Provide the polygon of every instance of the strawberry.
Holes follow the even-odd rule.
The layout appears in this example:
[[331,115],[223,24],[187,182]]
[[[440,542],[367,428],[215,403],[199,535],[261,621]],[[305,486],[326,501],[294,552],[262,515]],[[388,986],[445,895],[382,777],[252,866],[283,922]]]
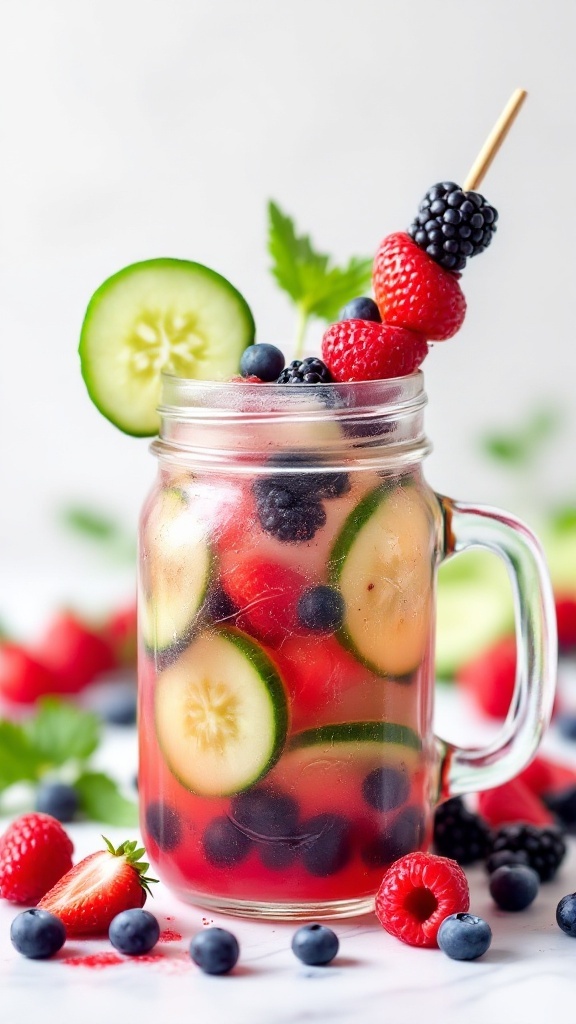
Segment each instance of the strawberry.
[[92,630],[71,612],[62,612],[51,623],[34,651],[59,678],[58,693],[73,693],[78,692],[102,674],[113,669],[116,664],[114,653],[109,642]]
[[386,379],[410,374],[421,364],[428,352],[428,346],[423,335],[405,328],[356,319],[350,319],[333,324],[326,330],[322,342],[322,356],[335,381],[343,382]]
[[560,793],[576,785],[576,773],[573,769],[549,760],[541,755],[537,755],[533,761],[516,777],[537,796]]
[[59,822],[51,816],[43,813],[30,813],[16,818],[0,838],[0,896],[14,903],[34,904],[49,891],[72,866],[73,843]]
[[39,697],[59,692],[60,682],[56,675],[41,661],[21,646],[17,644],[2,642],[0,646],[0,698],[10,702],[21,704],[33,704]]
[[573,595],[556,595],[555,602],[558,636],[558,645],[561,652],[573,650],[576,646],[576,597]]
[[299,573],[287,566],[253,557],[235,566],[234,571],[229,573],[223,581],[224,589],[239,610],[237,621],[239,628],[275,647],[296,629],[297,621],[296,606],[304,585],[304,579]]
[[149,864],[139,860],[146,851],[137,848],[136,841],[122,843],[117,849],[103,836],[107,849],[89,855],[67,872],[42,899],[38,906],[58,917],[64,923],[68,937],[106,934],[113,917],[125,910],[142,907],[150,890],[149,885],[157,880],[144,876]]
[[420,332],[428,339],[440,341],[452,337],[462,326],[466,310],[466,301],[455,275],[440,266],[409,237],[408,233],[398,232],[385,237],[374,259],[373,283],[376,300],[384,323]]
[[479,794],[478,802],[479,812],[492,827],[510,823],[524,823],[538,825],[544,825],[553,824],[555,820],[544,804],[528,787],[521,779],[516,778],[494,789],[487,790]]
[[423,947],[436,947],[439,927],[445,918],[456,913],[468,912],[470,899],[468,884],[463,869],[453,860],[428,853],[416,852],[397,859],[387,871],[377,894],[375,908],[378,919],[385,930],[408,944]]
[[128,605],[113,612],[108,618],[101,631],[101,636],[113,652],[117,667],[135,667],[136,663],[137,631],[137,609],[134,601]]
[[496,718],[505,718],[511,703],[515,684],[516,664],[516,641],[514,637],[504,637],[461,667],[456,674],[456,680],[470,696],[479,708],[488,716]]

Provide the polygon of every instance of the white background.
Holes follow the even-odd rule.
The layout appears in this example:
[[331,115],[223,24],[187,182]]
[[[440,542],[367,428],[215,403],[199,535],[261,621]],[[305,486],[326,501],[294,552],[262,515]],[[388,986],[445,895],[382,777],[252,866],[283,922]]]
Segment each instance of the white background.
[[[435,488],[462,498],[504,503],[530,515],[530,501],[543,493],[576,499],[573,455],[576,430],[573,396],[576,371],[573,286],[576,195],[575,73],[576,6],[569,0],[354,0],[212,0],[0,0],[0,278],[1,550],[5,581],[0,613],[16,601],[33,603],[40,591],[71,597],[85,589],[85,575],[106,579],[107,568],[63,540],[54,525],[55,508],[77,498],[121,516],[131,529],[154,469],[146,442],[123,437],[91,405],[80,376],[76,348],[85,306],[92,292],[107,275],[137,259],[167,255],[206,262],[234,281],[254,308],[260,339],[285,344],[293,331],[292,313],[267,272],[265,203],[272,196],[327,250],[342,259],[372,252],[386,232],[406,228],[424,191],[438,179],[463,180],[476,152],[513,88],[522,84],[531,95],[482,189],[502,213],[492,250],[468,266],[463,283],[470,309],[459,337],[433,349],[425,366],[429,396],[428,431],[436,446],[427,473]],[[554,458],[533,478],[531,496],[476,454],[477,438],[489,425],[514,425],[539,401],[555,403],[567,421]]]

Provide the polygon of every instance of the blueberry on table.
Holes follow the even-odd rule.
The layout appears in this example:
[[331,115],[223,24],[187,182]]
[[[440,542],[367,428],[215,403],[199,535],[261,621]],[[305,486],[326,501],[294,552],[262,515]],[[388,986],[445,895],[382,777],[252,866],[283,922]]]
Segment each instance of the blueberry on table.
[[109,939],[113,946],[121,953],[136,956],[148,953],[157,944],[160,934],[160,926],[154,915],[143,909],[135,908],[123,911],[114,917],[109,928]]
[[292,950],[297,958],[305,964],[312,966],[323,966],[331,962],[337,954],[339,947],[339,939],[331,928],[318,923],[312,923],[299,928],[294,934],[291,945]]
[[364,779],[362,785],[363,796],[368,805],[379,811],[383,812],[392,810],[404,803],[408,797],[410,789],[410,782],[408,776],[405,772],[390,766],[379,766],[371,771]]
[[66,934],[64,925],[58,917],[46,911],[39,909],[31,909],[17,915],[12,922],[10,932],[11,942],[15,949],[25,957],[33,959],[46,959],[56,954],[62,947],[66,939]]
[[243,377],[255,376],[266,382],[272,382],[276,380],[284,368],[285,360],[283,353],[274,345],[267,343],[257,343],[247,347],[242,354],[240,362],[240,372]]
[[516,912],[526,909],[534,900],[538,893],[540,880],[536,871],[529,867],[520,865],[516,866],[503,866],[494,871],[490,877],[489,886],[490,894],[500,909]]
[[350,300],[341,311],[338,318],[340,321],[353,319],[357,319],[381,323],[381,316],[378,307],[375,301],[368,297],[360,297]]
[[204,973],[218,975],[228,973],[237,963],[239,955],[239,944],[234,935],[226,930],[216,927],[212,927],[198,933],[192,940],[190,944],[190,957],[200,968]]
[[242,831],[227,816],[223,815],[212,820],[205,829],[202,838],[202,845],[205,857],[211,864],[217,867],[232,867],[240,863],[247,857],[252,845],[252,840]]
[[145,820],[147,831],[160,849],[166,852],[174,851],[182,841],[182,824],[180,815],[177,810],[170,805],[161,801],[155,801],[148,805],[145,812]]
[[63,823],[72,822],[78,812],[80,803],[77,791],[70,785],[59,782],[45,782],[40,784],[36,792],[35,811],[48,814]]
[[484,954],[490,946],[492,938],[491,928],[482,918],[466,913],[457,913],[446,917],[440,926],[437,938],[439,948],[451,958],[457,960],[475,960]]
[[576,938],[576,892],[565,896],[558,902],[556,913],[556,921],[563,932],[568,935]]
[[326,585],[318,585],[303,592],[297,605],[297,613],[300,624],[311,630],[321,633],[333,632],[341,626],[345,612],[345,604],[341,594],[333,588]]

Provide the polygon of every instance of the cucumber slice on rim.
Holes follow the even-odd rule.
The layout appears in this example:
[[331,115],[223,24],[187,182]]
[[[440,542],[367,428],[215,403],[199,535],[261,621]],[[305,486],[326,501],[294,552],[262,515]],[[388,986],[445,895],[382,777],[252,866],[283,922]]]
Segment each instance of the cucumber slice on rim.
[[224,380],[238,373],[241,353],[254,339],[255,326],[251,311],[243,297],[225,278],[201,264],[177,259],[154,259],[130,265],[106,280],[91,297],[82,327],[79,349],[82,374],[90,397],[101,413],[125,433],[136,436],[152,436],[158,432],[159,421],[156,410],[160,400],[160,378],[162,370],[180,377],[204,380]]
[[279,758],[284,745],[288,723],[288,712],[285,691],[277,670],[259,645],[239,632],[230,628],[199,636],[174,664],[158,677],[155,692],[155,721],[159,743],[170,770],[186,788],[200,796],[217,797],[238,793],[252,786],[266,774]]
[[403,677],[410,674],[419,666],[425,651],[431,627],[432,582],[434,553],[434,532],[431,521],[431,513],[416,488],[409,484],[392,486],[387,483],[368,494],[349,515],[330,555],[329,574],[331,584],[342,592],[346,606],[344,621],[336,635],[340,643],[379,676]]
[[205,537],[204,528],[187,512],[188,504],[186,493],[177,487],[171,487],[161,492],[146,525],[143,537],[140,618],[143,637],[146,647],[157,653],[163,652],[189,639],[192,626],[205,598],[212,575],[213,557]]

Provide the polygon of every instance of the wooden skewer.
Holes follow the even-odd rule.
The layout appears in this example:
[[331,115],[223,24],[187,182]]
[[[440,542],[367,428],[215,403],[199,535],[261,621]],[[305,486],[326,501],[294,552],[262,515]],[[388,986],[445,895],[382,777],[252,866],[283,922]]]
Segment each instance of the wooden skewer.
[[518,88],[513,93],[485,142],[467,176],[463,186],[463,191],[475,190],[479,187],[511,127],[527,95],[527,90]]

